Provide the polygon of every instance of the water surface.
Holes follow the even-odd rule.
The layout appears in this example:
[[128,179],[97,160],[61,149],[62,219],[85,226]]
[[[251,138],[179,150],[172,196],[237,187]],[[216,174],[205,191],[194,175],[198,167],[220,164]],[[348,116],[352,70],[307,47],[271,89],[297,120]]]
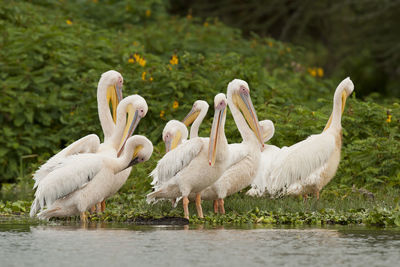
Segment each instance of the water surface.
[[88,226],[74,225],[58,225],[34,226],[23,224],[0,223],[0,266],[142,266],[244,266],[245,264],[250,266],[281,265],[290,266],[307,265],[381,266],[397,265],[400,261],[400,229],[378,229],[362,227],[288,228],[271,228],[248,226],[239,228],[231,227],[201,227],[197,226],[173,227],[138,226],[107,224],[93,224]]

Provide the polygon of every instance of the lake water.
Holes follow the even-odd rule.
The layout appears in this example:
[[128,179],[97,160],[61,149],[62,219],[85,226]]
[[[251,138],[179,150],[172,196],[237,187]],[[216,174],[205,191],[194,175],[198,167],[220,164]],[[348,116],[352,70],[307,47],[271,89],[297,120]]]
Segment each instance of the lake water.
[[310,227],[296,228],[271,228],[248,226],[238,228],[232,227],[214,227],[188,226],[176,227],[119,225],[111,224],[93,224],[88,226],[74,225],[57,225],[33,226],[26,224],[18,224],[0,223],[0,266],[133,266],[272,266],[280,265],[291,266],[308,265],[327,266],[337,265],[346,266],[398,266],[400,259],[400,229],[378,229],[362,227],[334,227],[314,228]]

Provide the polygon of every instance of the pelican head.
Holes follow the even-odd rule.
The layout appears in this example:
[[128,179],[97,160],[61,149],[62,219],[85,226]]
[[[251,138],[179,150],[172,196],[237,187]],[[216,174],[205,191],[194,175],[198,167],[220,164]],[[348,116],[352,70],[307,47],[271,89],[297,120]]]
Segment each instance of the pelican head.
[[224,134],[224,128],[226,116],[227,104],[227,99],[224,93],[220,93],[215,96],[214,101],[214,107],[215,111],[212,125],[210,137],[209,142],[209,152],[208,150],[209,165],[212,166],[215,164],[217,151],[217,147],[220,137],[220,136]]
[[113,70],[111,70],[102,74],[100,79],[99,84],[105,84],[107,89],[106,98],[107,96],[107,103],[109,104],[111,100],[112,111],[114,123],[116,122],[116,110],[119,103],[122,99],[122,95],[123,79],[122,75],[118,72]]
[[149,160],[152,154],[153,150],[153,146],[150,140],[148,139],[144,136],[138,135],[134,135],[136,136],[129,137],[125,145],[125,148],[121,156],[121,157],[125,157],[126,156],[130,158],[128,164],[124,169],[128,168],[139,163],[145,162],[145,161]]
[[187,115],[182,121],[187,127],[198,117],[202,110],[208,110],[209,106],[207,102],[202,100],[199,100],[195,101],[190,112]]
[[188,138],[188,131],[186,127],[182,122],[175,120],[170,120],[163,129],[162,138],[165,144],[166,149],[166,153],[175,148],[185,140]]
[[244,81],[239,79],[235,79],[228,84],[227,94],[229,99],[232,99],[233,104],[242,112],[247,122],[252,130],[259,141],[262,147],[264,147],[263,138],[260,128],[258,118],[250,97],[250,90],[248,84]]
[[260,126],[263,137],[263,141],[264,143],[268,141],[273,137],[275,130],[273,122],[270,120],[262,120],[264,121],[260,121]]
[[[343,113],[348,96],[350,96],[354,89],[354,85],[350,78],[348,77],[342,81],[338,86],[335,91],[334,98],[334,102],[336,101],[340,101],[341,99],[341,113]],[[333,114],[332,116],[332,113],[323,131],[327,130],[330,126],[332,121]]]
[[[117,110],[118,116],[118,120],[125,121],[125,126],[119,148],[118,156],[120,155],[126,142],[129,137],[131,137],[137,126],[142,118],[147,114],[148,108],[147,104],[144,98],[138,95],[132,95],[123,99],[119,105]],[[127,113],[127,118],[125,117]]]

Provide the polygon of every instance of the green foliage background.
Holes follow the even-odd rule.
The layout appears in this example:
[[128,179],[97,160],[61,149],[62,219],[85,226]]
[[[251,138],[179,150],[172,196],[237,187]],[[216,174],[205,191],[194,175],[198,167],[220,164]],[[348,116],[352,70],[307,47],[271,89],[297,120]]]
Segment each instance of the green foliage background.
[[[73,141],[89,133],[102,134],[97,114],[96,89],[101,73],[113,68],[124,75],[124,95],[139,94],[145,98],[149,107],[148,115],[141,122],[137,132],[150,138],[155,146],[154,153],[150,161],[137,167],[122,190],[143,194],[150,189],[148,174],[165,152],[161,139],[161,132],[166,122],[171,119],[182,119],[196,99],[203,99],[212,104],[213,97],[220,92],[225,92],[228,82],[235,78],[243,79],[249,82],[252,98],[260,119],[270,119],[275,123],[276,133],[270,143],[280,146],[288,146],[322,130],[331,112],[333,92],[340,81],[311,76],[307,71],[308,66],[303,48],[254,35],[247,39],[243,38],[240,31],[226,26],[214,18],[205,20],[194,17],[178,17],[169,15],[166,10],[168,3],[162,0],[142,1],[8,1],[0,6],[0,86],[1,90],[0,121],[0,178],[2,198],[30,198],[32,194],[32,184],[31,173],[52,155]],[[342,158],[338,173],[329,186],[334,187],[364,186],[372,189],[380,187],[400,187],[400,135],[399,131],[400,105],[397,99],[383,99],[376,95],[361,101],[357,97],[358,84],[355,84],[355,93],[348,101],[342,122],[344,139]],[[240,142],[240,137],[232,119],[228,114],[226,132],[229,142]],[[202,126],[200,135],[208,136],[213,112],[212,108]],[[145,67],[129,60],[135,52],[146,59]],[[169,61],[175,53],[180,61],[177,65],[171,65]],[[180,107],[173,109],[173,101],[178,101]],[[165,116],[161,118],[160,111],[165,111]],[[391,122],[387,122],[389,112],[391,116]]]

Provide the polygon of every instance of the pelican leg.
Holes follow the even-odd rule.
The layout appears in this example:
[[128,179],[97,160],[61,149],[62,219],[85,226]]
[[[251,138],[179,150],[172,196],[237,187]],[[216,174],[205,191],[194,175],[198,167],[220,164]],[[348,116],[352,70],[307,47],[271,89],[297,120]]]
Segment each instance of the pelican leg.
[[101,213],[101,203],[100,202],[95,205],[96,207],[96,211],[97,213]]
[[80,221],[84,223],[87,223],[88,221],[87,217],[86,212],[81,212],[80,215]]
[[316,193],[316,197],[318,201],[320,196],[320,195],[318,190]]
[[196,196],[196,202],[195,200],[196,204],[197,213],[199,217],[200,218],[204,218],[201,205],[201,193],[197,193]]
[[218,214],[218,200],[215,200],[213,201],[214,213]]
[[175,208],[176,199],[172,199],[171,201],[172,205],[172,208]]
[[224,200],[221,198],[217,201],[219,201],[218,206],[219,204],[219,210],[221,214],[225,214],[224,204]]
[[96,205],[92,206],[90,209],[90,213],[92,214],[96,212]]
[[189,200],[187,196],[185,196],[184,195],[183,199],[182,203],[183,201],[184,217],[187,219],[189,219],[189,210],[188,208]]
[[101,203],[101,212],[104,212],[106,207],[105,200],[105,198]]
[[303,197],[304,202],[306,202],[308,198],[308,195],[306,194],[304,194]]

